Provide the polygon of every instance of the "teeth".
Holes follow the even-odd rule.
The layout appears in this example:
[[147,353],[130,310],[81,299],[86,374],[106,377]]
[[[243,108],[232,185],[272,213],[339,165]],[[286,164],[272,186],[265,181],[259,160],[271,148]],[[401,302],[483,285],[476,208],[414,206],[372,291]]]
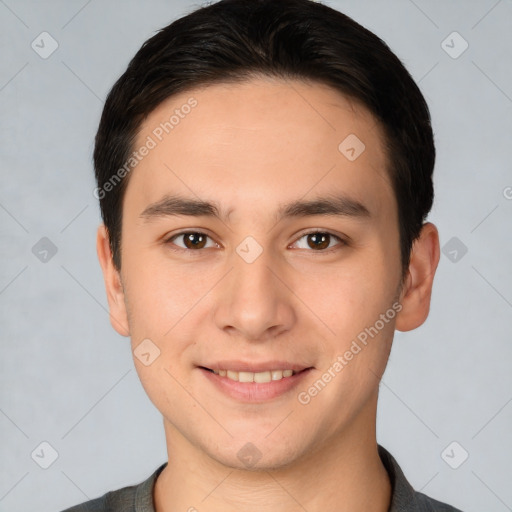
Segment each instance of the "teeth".
[[267,383],[273,381],[281,380],[283,378],[292,376],[295,372],[292,370],[286,369],[288,370],[276,370],[260,372],[256,373],[243,371],[239,372],[228,370],[213,370],[214,373],[222,377],[226,377],[232,380],[247,383],[253,382],[260,383]]
[[227,371],[227,377],[232,380],[238,381],[239,380],[238,376],[240,375],[238,374],[240,373],[228,370]]

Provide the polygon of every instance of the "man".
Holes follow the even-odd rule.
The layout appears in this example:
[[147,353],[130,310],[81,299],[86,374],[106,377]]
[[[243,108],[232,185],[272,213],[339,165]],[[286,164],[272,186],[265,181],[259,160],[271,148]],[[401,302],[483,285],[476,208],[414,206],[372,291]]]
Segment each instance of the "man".
[[160,31],[144,44],[107,97],[96,140],[94,159],[103,224],[98,230],[97,247],[106,287],[112,325],[121,335],[130,336],[136,369],[147,394],[163,416],[169,458],[145,482],[115,491],[70,510],[177,511],[412,511],[452,511],[457,510],[413,490],[394,459],[376,440],[376,414],[379,383],[387,362],[395,329],[406,331],[419,327],[428,316],[433,281],[440,255],[437,227],[424,222],[433,202],[432,176],[435,152],[428,108],[422,95],[398,59],[380,39],[338,11],[308,0],[224,0],[195,11]]

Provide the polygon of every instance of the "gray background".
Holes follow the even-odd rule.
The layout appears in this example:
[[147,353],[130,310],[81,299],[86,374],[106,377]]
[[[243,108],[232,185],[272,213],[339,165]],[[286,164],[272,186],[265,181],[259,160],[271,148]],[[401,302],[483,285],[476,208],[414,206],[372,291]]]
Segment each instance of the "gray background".
[[[106,93],[141,44],[159,28],[198,5],[188,1],[0,0],[0,117],[1,129],[0,250],[1,366],[0,429],[2,433],[0,495],[0,511],[56,511],[122,486],[140,482],[166,459],[162,420],[139,384],[127,339],[117,335],[109,323],[105,293],[95,250],[95,231],[100,221],[91,162],[93,139]],[[512,228],[511,122],[512,118],[512,4],[511,0],[447,1],[406,0],[383,1],[326,1],[382,37],[399,56],[422,88],[431,109],[438,153],[435,175],[436,199],[429,220],[438,225],[443,253],[435,280],[431,313],[426,323],[414,332],[396,334],[392,355],[381,385],[377,440],[395,456],[414,487],[467,511],[501,512],[512,509],[511,431],[512,415],[512,324]],[[48,31],[58,44],[57,50],[45,60],[31,47],[32,40],[41,46],[42,31]],[[47,441],[59,455],[47,470],[39,466],[51,462],[51,451],[40,442]],[[464,41],[449,36],[456,30],[470,46],[455,59]],[[58,252],[45,254],[44,236],[51,240]],[[51,40],[45,39],[45,51],[51,48]]]

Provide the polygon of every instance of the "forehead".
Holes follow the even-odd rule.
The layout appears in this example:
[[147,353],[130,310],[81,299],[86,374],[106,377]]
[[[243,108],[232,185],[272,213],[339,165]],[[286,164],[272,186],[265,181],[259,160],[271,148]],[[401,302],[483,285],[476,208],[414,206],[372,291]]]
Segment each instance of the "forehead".
[[151,146],[131,174],[125,201],[136,201],[139,212],[166,193],[194,196],[223,203],[230,212],[252,207],[261,210],[277,209],[279,204],[302,197],[308,198],[335,191],[348,194],[366,204],[373,213],[391,213],[394,207],[394,199],[388,174],[382,129],[367,109],[324,84],[265,78],[255,78],[245,82],[233,84],[225,83],[194,89],[170,97],[151,112],[139,129],[134,149]]

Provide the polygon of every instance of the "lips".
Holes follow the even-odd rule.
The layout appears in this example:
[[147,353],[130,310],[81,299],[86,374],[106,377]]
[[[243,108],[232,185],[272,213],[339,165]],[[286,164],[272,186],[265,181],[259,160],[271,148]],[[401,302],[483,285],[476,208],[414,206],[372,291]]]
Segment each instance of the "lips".
[[248,383],[254,382],[259,383],[265,383],[273,381],[277,381],[291,376],[297,373],[295,370],[288,369],[282,370],[283,369],[270,370],[259,372],[241,371],[227,370],[223,369],[219,370],[206,369],[221,377],[224,377],[237,382]]
[[203,371],[205,376],[212,377],[208,379],[217,384],[222,389],[240,398],[250,396],[253,400],[257,397],[267,397],[276,396],[296,385],[298,378],[302,379],[313,367],[302,364],[279,360],[274,360],[262,362],[251,362],[236,360],[224,360],[197,367]]
[[261,364],[227,361],[196,367],[204,377],[219,391],[237,402],[252,403],[262,403],[277,398],[290,392],[300,384],[314,368],[280,361],[267,362]]
[[236,372],[247,372],[256,373],[277,370],[283,371],[287,370],[291,370],[295,373],[298,373],[305,369],[310,367],[308,364],[290,363],[289,361],[279,360],[271,360],[263,362],[250,362],[239,360],[219,360],[221,361],[211,362],[201,365],[200,367],[214,372],[218,372],[221,370]]

